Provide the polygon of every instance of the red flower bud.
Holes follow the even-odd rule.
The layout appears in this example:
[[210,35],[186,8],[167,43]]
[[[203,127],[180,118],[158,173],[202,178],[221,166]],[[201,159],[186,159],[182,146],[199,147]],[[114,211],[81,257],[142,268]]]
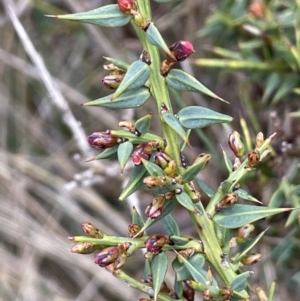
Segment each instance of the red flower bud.
[[149,237],[145,242],[145,246],[148,252],[150,252],[154,254],[155,255],[159,253],[162,249],[165,244],[171,244],[170,236],[161,234],[157,234]]
[[228,193],[230,194],[226,194],[224,198],[215,206],[216,211],[218,211],[220,210],[228,207],[231,206],[237,202],[238,198],[238,196],[234,193]]
[[255,149],[248,154],[248,158],[247,167],[252,168],[259,162],[260,158],[260,154],[258,150],[256,149]]
[[[169,55],[167,55],[167,61],[172,62],[179,62],[183,61],[186,59],[195,52],[195,51],[192,44],[188,41],[183,41],[181,40],[175,43],[169,48],[173,57],[172,57]],[[174,57],[176,60],[174,61]]]
[[154,198],[151,204],[147,207],[145,211],[145,215],[151,219],[154,219],[158,217],[162,212],[165,202],[165,198],[163,197],[156,197],[158,198]]
[[194,301],[195,294],[195,290],[189,286],[186,280],[185,280],[182,282],[183,286],[183,297],[188,301]]
[[158,147],[158,143],[155,141],[151,141],[147,143],[143,143],[137,146],[134,150],[131,156],[132,158],[133,163],[137,166],[140,165],[142,165],[142,161],[141,158],[146,159],[144,160],[149,160],[151,156],[153,150],[157,148]]
[[96,149],[104,149],[112,147],[118,144],[118,137],[116,137],[112,136],[109,130],[105,132],[95,132],[89,136],[88,137],[87,139],[90,144]]
[[86,222],[85,222],[81,224],[82,230],[91,237],[96,238],[103,238],[103,233],[98,229],[96,229],[94,225],[90,223]]
[[102,250],[95,255],[94,262],[100,266],[101,267],[105,267],[116,261],[120,254],[120,250],[119,248],[114,246],[115,247],[109,247]]
[[136,11],[137,7],[136,2],[132,0],[118,0],[118,6],[121,12],[128,15],[131,14],[132,14],[132,10],[135,11]]
[[258,19],[261,19],[265,17],[265,10],[263,4],[259,1],[254,1],[254,2],[250,4],[248,8],[250,13],[252,13],[253,16]]

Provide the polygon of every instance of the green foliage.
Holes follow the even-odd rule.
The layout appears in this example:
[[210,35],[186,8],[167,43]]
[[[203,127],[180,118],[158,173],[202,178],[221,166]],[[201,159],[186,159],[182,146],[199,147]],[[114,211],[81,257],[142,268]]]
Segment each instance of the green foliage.
[[[276,208],[241,204],[236,204],[238,197],[255,202],[259,202],[254,196],[239,187],[243,178],[250,175],[256,166],[263,163],[264,158],[271,152],[271,144],[274,134],[265,140],[259,132],[254,147],[250,146],[246,155],[234,151],[234,141],[228,141],[234,156],[234,165],[231,157],[222,151],[229,174],[228,178],[223,181],[215,192],[205,183],[197,179],[198,175],[206,166],[211,157],[208,153],[199,155],[190,166],[182,162],[180,138],[188,145],[190,132],[186,132],[183,128],[196,129],[231,122],[232,117],[201,106],[185,106],[174,116],[173,106],[168,93],[168,87],[177,90],[202,93],[219,100],[224,100],[207,88],[194,77],[179,69],[172,69],[173,64],[180,62],[193,53],[192,45],[186,41],[178,41],[174,47],[168,47],[158,29],[150,20],[151,14],[149,1],[140,0],[136,2],[119,0],[118,5],[109,5],[89,12],[56,17],[60,19],[76,20],[106,26],[122,26],[132,20],[144,49],[140,59],[130,64],[114,58],[107,59],[113,64],[109,67],[110,76],[119,75],[124,76],[113,94],[84,104],[84,106],[101,106],[113,109],[137,108],[142,105],[152,96],[158,109],[157,113],[160,123],[162,135],[157,135],[151,132],[152,113],[133,122],[128,120],[121,123],[127,130],[111,130],[104,135],[119,145],[110,145],[104,140],[98,145],[95,137],[92,144],[97,149],[107,147],[113,151],[104,150],[96,159],[108,158],[117,152],[121,173],[131,156],[134,166],[128,181],[119,198],[122,201],[138,190],[150,191],[155,197],[147,212],[148,218],[145,223],[134,208],[130,237],[117,237],[105,235],[101,238],[76,236],[71,238],[77,244],[88,243],[92,251],[102,246],[110,246],[98,253],[96,262],[122,281],[160,301],[172,301],[172,292],[177,291],[177,300],[185,300],[185,284],[192,290],[197,290],[214,300],[249,300],[248,279],[251,272],[240,273],[239,269],[241,265],[253,264],[260,260],[261,254],[248,254],[265,233],[260,234],[246,246],[242,252],[236,254],[229,260],[226,253],[233,247],[230,229],[235,229],[276,214],[291,211],[291,208]],[[231,68],[251,68],[257,72],[252,74],[256,79],[267,78],[265,100],[272,96],[271,104],[276,104],[299,84],[299,79],[289,74],[299,71],[298,45],[285,47],[285,40],[275,27],[269,26],[269,19],[255,20],[249,16],[244,16],[246,1],[241,1],[235,6],[231,0],[209,20],[204,34],[216,34],[228,26],[230,36],[238,37],[238,29],[251,38],[239,43],[240,53],[221,48],[214,48],[213,52],[231,59],[209,66],[223,66]],[[133,256],[135,251],[145,247],[147,260],[144,283],[133,278],[123,271],[127,256]],[[194,225],[198,238],[180,237],[180,227],[171,214],[177,205],[186,211]],[[169,289],[165,283],[165,277],[168,267],[168,252],[174,253],[176,257],[172,264],[175,276],[174,287]],[[148,236],[145,230],[162,219],[166,234],[158,233]],[[270,5],[270,11],[282,15],[285,9],[279,11],[279,7]],[[205,206],[201,195],[195,184],[209,197]],[[281,191],[276,192],[276,202],[285,191],[284,187]],[[165,60],[161,62],[159,52],[161,48],[164,52]],[[283,17],[280,21],[288,27],[292,25]],[[278,60],[272,53],[282,54],[283,60]],[[271,71],[272,80],[263,74],[267,71]],[[292,215],[290,223],[295,222],[297,215]],[[293,193],[297,199],[299,190],[295,189]],[[264,60],[268,60],[271,66],[267,68]],[[213,276],[211,270],[203,266],[213,266]],[[203,61],[195,60],[195,64],[201,65]],[[268,39],[275,32],[275,40]],[[292,205],[300,206],[295,200]]]

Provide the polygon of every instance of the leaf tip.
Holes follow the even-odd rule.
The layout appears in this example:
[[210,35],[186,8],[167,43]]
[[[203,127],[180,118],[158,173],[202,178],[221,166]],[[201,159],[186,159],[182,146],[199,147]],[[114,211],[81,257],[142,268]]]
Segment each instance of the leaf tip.
[[96,157],[93,157],[84,161],[86,163],[93,161],[97,160],[96,159]]
[[44,15],[45,17],[54,18],[58,18],[58,15]]

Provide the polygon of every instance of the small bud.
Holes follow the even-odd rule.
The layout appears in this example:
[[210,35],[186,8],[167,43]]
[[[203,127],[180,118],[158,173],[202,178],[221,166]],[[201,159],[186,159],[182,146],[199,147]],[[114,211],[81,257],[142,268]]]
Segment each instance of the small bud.
[[118,137],[116,137],[112,136],[109,130],[106,132],[95,132],[89,136],[88,137],[87,139],[89,144],[90,144],[96,149],[104,149],[112,147],[118,144]]
[[114,269],[117,269],[115,270],[119,269],[125,265],[127,259],[127,255],[124,253],[122,254],[118,257],[114,263]]
[[144,185],[148,187],[149,188],[163,187],[164,186],[167,184],[167,180],[166,177],[162,176],[147,176],[149,177],[145,177],[143,180]]
[[196,251],[194,247],[193,247],[183,250],[178,251],[178,255],[179,253],[182,257],[187,258],[192,257],[195,252]]
[[168,176],[172,177],[176,175],[177,167],[176,162],[173,160],[171,160],[168,164],[166,168],[164,170],[164,174]]
[[228,286],[224,286],[224,287],[220,289],[219,293],[223,300],[231,300],[232,295],[233,297],[233,292],[232,288]]
[[147,251],[152,253],[155,255],[159,253],[161,251],[165,244],[171,244],[170,236],[161,234],[157,234],[155,235],[151,235],[144,243],[147,250]]
[[136,123],[129,121],[120,121],[118,125],[119,127],[123,127],[127,128],[130,132],[137,136],[139,136],[142,134],[136,129],[135,124]]
[[213,277],[210,266],[209,265],[208,270],[206,276],[206,284],[210,286],[212,285],[213,281]]
[[240,158],[243,156],[245,149],[243,141],[240,135],[237,131],[232,131],[230,135],[229,134],[228,143],[230,148],[235,155],[236,157]]
[[105,87],[109,89],[117,89],[122,81],[124,77],[124,75],[123,74],[119,75],[121,74],[117,75],[108,75],[103,78],[102,81]]
[[86,254],[90,254],[96,250],[99,249],[99,246],[95,246],[93,243],[87,242],[83,242],[75,245],[71,248],[71,252],[73,253]]
[[202,294],[203,294],[203,299],[204,301],[208,301],[212,299],[212,295],[209,289],[205,289]]
[[255,228],[254,225],[250,224],[246,224],[238,229],[238,231],[236,239],[237,243],[242,243],[248,240],[251,234],[251,233],[254,229]]
[[118,0],[118,6],[121,12],[127,15],[132,14],[132,11],[136,11],[137,10],[137,6],[135,1],[131,0]]
[[151,219],[154,219],[161,215],[165,203],[165,199],[163,196],[159,196],[161,197],[154,198],[151,204],[147,207],[145,211],[145,215]]
[[144,160],[149,160],[154,149],[155,150],[157,148],[159,143],[156,141],[150,141],[150,142],[139,144],[134,150],[131,156],[132,158],[133,163],[137,166],[140,165],[142,165],[142,161],[141,158],[146,159]]
[[255,149],[248,154],[248,158],[247,167],[252,168],[259,162],[260,158],[260,154],[258,150],[256,149]]
[[237,245],[237,241],[236,237],[234,237],[230,239],[229,244],[229,248],[235,248]]
[[261,19],[265,17],[265,12],[263,4],[262,5],[261,1],[255,1],[251,3],[248,8],[249,11],[255,18],[260,19]]
[[103,69],[106,70],[111,71],[112,74],[125,74],[126,72],[127,71],[118,67],[112,63],[108,63],[110,64],[103,65]]
[[[128,227],[128,233],[130,238],[137,237],[142,237],[143,236],[143,232],[139,233],[140,230],[140,227],[136,224],[129,224]],[[137,236],[136,235],[138,233],[140,234]]]
[[260,261],[262,257],[262,255],[258,253],[254,253],[246,255],[241,259],[241,263],[245,265],[252,265]]
[[183,283],[183,297],[188,301],[194,301],[195,295],[195,290],[189,286],[186,280],[183,280],[182,285]]
[[151,22],[148,21],[145,17],[141,15],[139,11],[132,11],[133,19],[134,19],[134,23],[140,28],[145,31],[146,31],[151,23]]
[[142,52],[142,54],[140,56],[140,60],[148,65],[151,65],[151,58],[149,53],[144,49]]
[[166,200],[172,200],[175,196],[175,192],[174,191],[170,191],[166,193],[165,192],[164,196]]
[[216,211],[218,211],[231,206],[237,202],[238,198],[237,194],[233,193],[228,193],[230,194],[226,194],[224,198],[215,206]]
[[[169,48],[173,57],[169,55],[167,55],[167,61],[172,62],[179,62],[183,61],[186,59],[195,52],[195,51],[192,44],[188,41],[183,41],[181,40],[175,43]],[[174,61],[174,57],[176,60]]]
[[120,250],[119,247],[113,246],[115,247],[108,247],[102,250],[95,255],[94,262],[100,266],[101,267],[105,267],[112,263],[113,263],[116,261],[120,254]]
[[85,222],[81,224],[82,230],[91,237],[96,238],[103,238],[104,234],[92,224],[87,222]]
[[186,160],[186,156],[181,152],[180,153],[181,164],[184,169],[185,168],[188,166]]
[[260,287],[257,287],[256,289],[256,293],[259,299],[259,301],[268,301],[268,299],[267,295],[264,290]]
[[256,137],[256,148],[260,148],[264,142],[264,136],[262,132],[259,132]]
[[241,163],[240,159],[236,157],[234,161],[233,168],[234,171],[238,169],[240,167]]
[[162,151],[159,151],[155,156],[155,164],[162,168],[163,169],[165,169],[168,165],[168,164],[172,159],[169,155]]

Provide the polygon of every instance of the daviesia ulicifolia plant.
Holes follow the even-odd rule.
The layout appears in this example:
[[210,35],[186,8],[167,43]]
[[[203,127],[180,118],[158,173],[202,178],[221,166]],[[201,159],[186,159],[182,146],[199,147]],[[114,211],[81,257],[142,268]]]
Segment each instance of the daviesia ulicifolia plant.
[[[122,172],[129,159],[135,164],[129,180],[119,198],[122,201],[138,190],[147,190],[155,196],[145,212],[146,222],[134,207],[132,213],[132,222],[128,227],[128,237],[115,237],[101,231],[88,222],[82,223],[82,229],[88,235],[69,237],[74,243],[72,252],[84,254],[95,252],[95,263],[131,286],[149,295],[144,300],[194,300],[195,291],[203,292],[203,300],[249,300],[248,279],[252,272],[240,270],[242,266],[254,264],[261,259],[261,254],[249,253],[253,246],[257,243],[264,233],[251,240],[251,233],[254,228],[252,222],[290,209],[273,209],[261,206],[238,204],[240,199],[259,202],[240,187],[239,182],[243,176],[249,172],[269,153],[272,136],[266,139],[258,132],[253,150],[246,154],[242,139],[238,132],[234,131],[229,135],[228,143],[235,156],[234,162],[223,152],[229,175],[220,185],[217,191],[213,191],[209,186],[197,179],[197,175],[204,169],[211,158],[210,154],[200,153],[188,167],[181,150],[190,143],[188,138],[190,130],[230,121],[231,117],[200,106],[188,106],[174,114],[169,95],[168,88],[203,93],[216,99],[223,100],[201,84],[198,80],[182,70],[173,68],[176,63],[184,60],[194,53],[193,45],[187,41],[180,40],[168,47],[151,19],[150,0],[119,0],[116,4],[108,5],[88,12],[54,17],[106,26],[123,26],[131,22],[135,28],[143,49],[140,58],[133,62],[127,63],[116,58],[106,57],[108,64],[103,67],[110,73],[103,78],[103,85],[114,90],[112,94],[83,104],[85,106],[100,106],[112,109],[137,108],[150,99],[156,103],[163,136],[159,136],[150,132],[151,113],[135,121],[120,121],[118,125],[123,129],[91,133],[87,140],[95,149],[103,151],[94,159],[105,159],[117,155]],[[123,271],[127,258],[140,249],[145,249],[145,280],[135,279]],[[171,212],[178,203],[187,210],[199,237],[189,237],[181,236],[179,227]],[[168,286],[164,280],[168,265],[167,253],[177,254],[171,265],[174,271],[174,283]],[[159,220],[164,223],[165,233],[158,233],[150,236],[146,233],[148,228]],[[232,254],[230,248],[247,243],[240,253]],[[201,193],[205,193],[210,200],[205,208],[201,201]],[[229,229],[237,229],[235,238],[228,236]],[[273,286],[268,297],[272,300],[274,288]],[[162,61],[159,53],[162,49],[165,55]]]

